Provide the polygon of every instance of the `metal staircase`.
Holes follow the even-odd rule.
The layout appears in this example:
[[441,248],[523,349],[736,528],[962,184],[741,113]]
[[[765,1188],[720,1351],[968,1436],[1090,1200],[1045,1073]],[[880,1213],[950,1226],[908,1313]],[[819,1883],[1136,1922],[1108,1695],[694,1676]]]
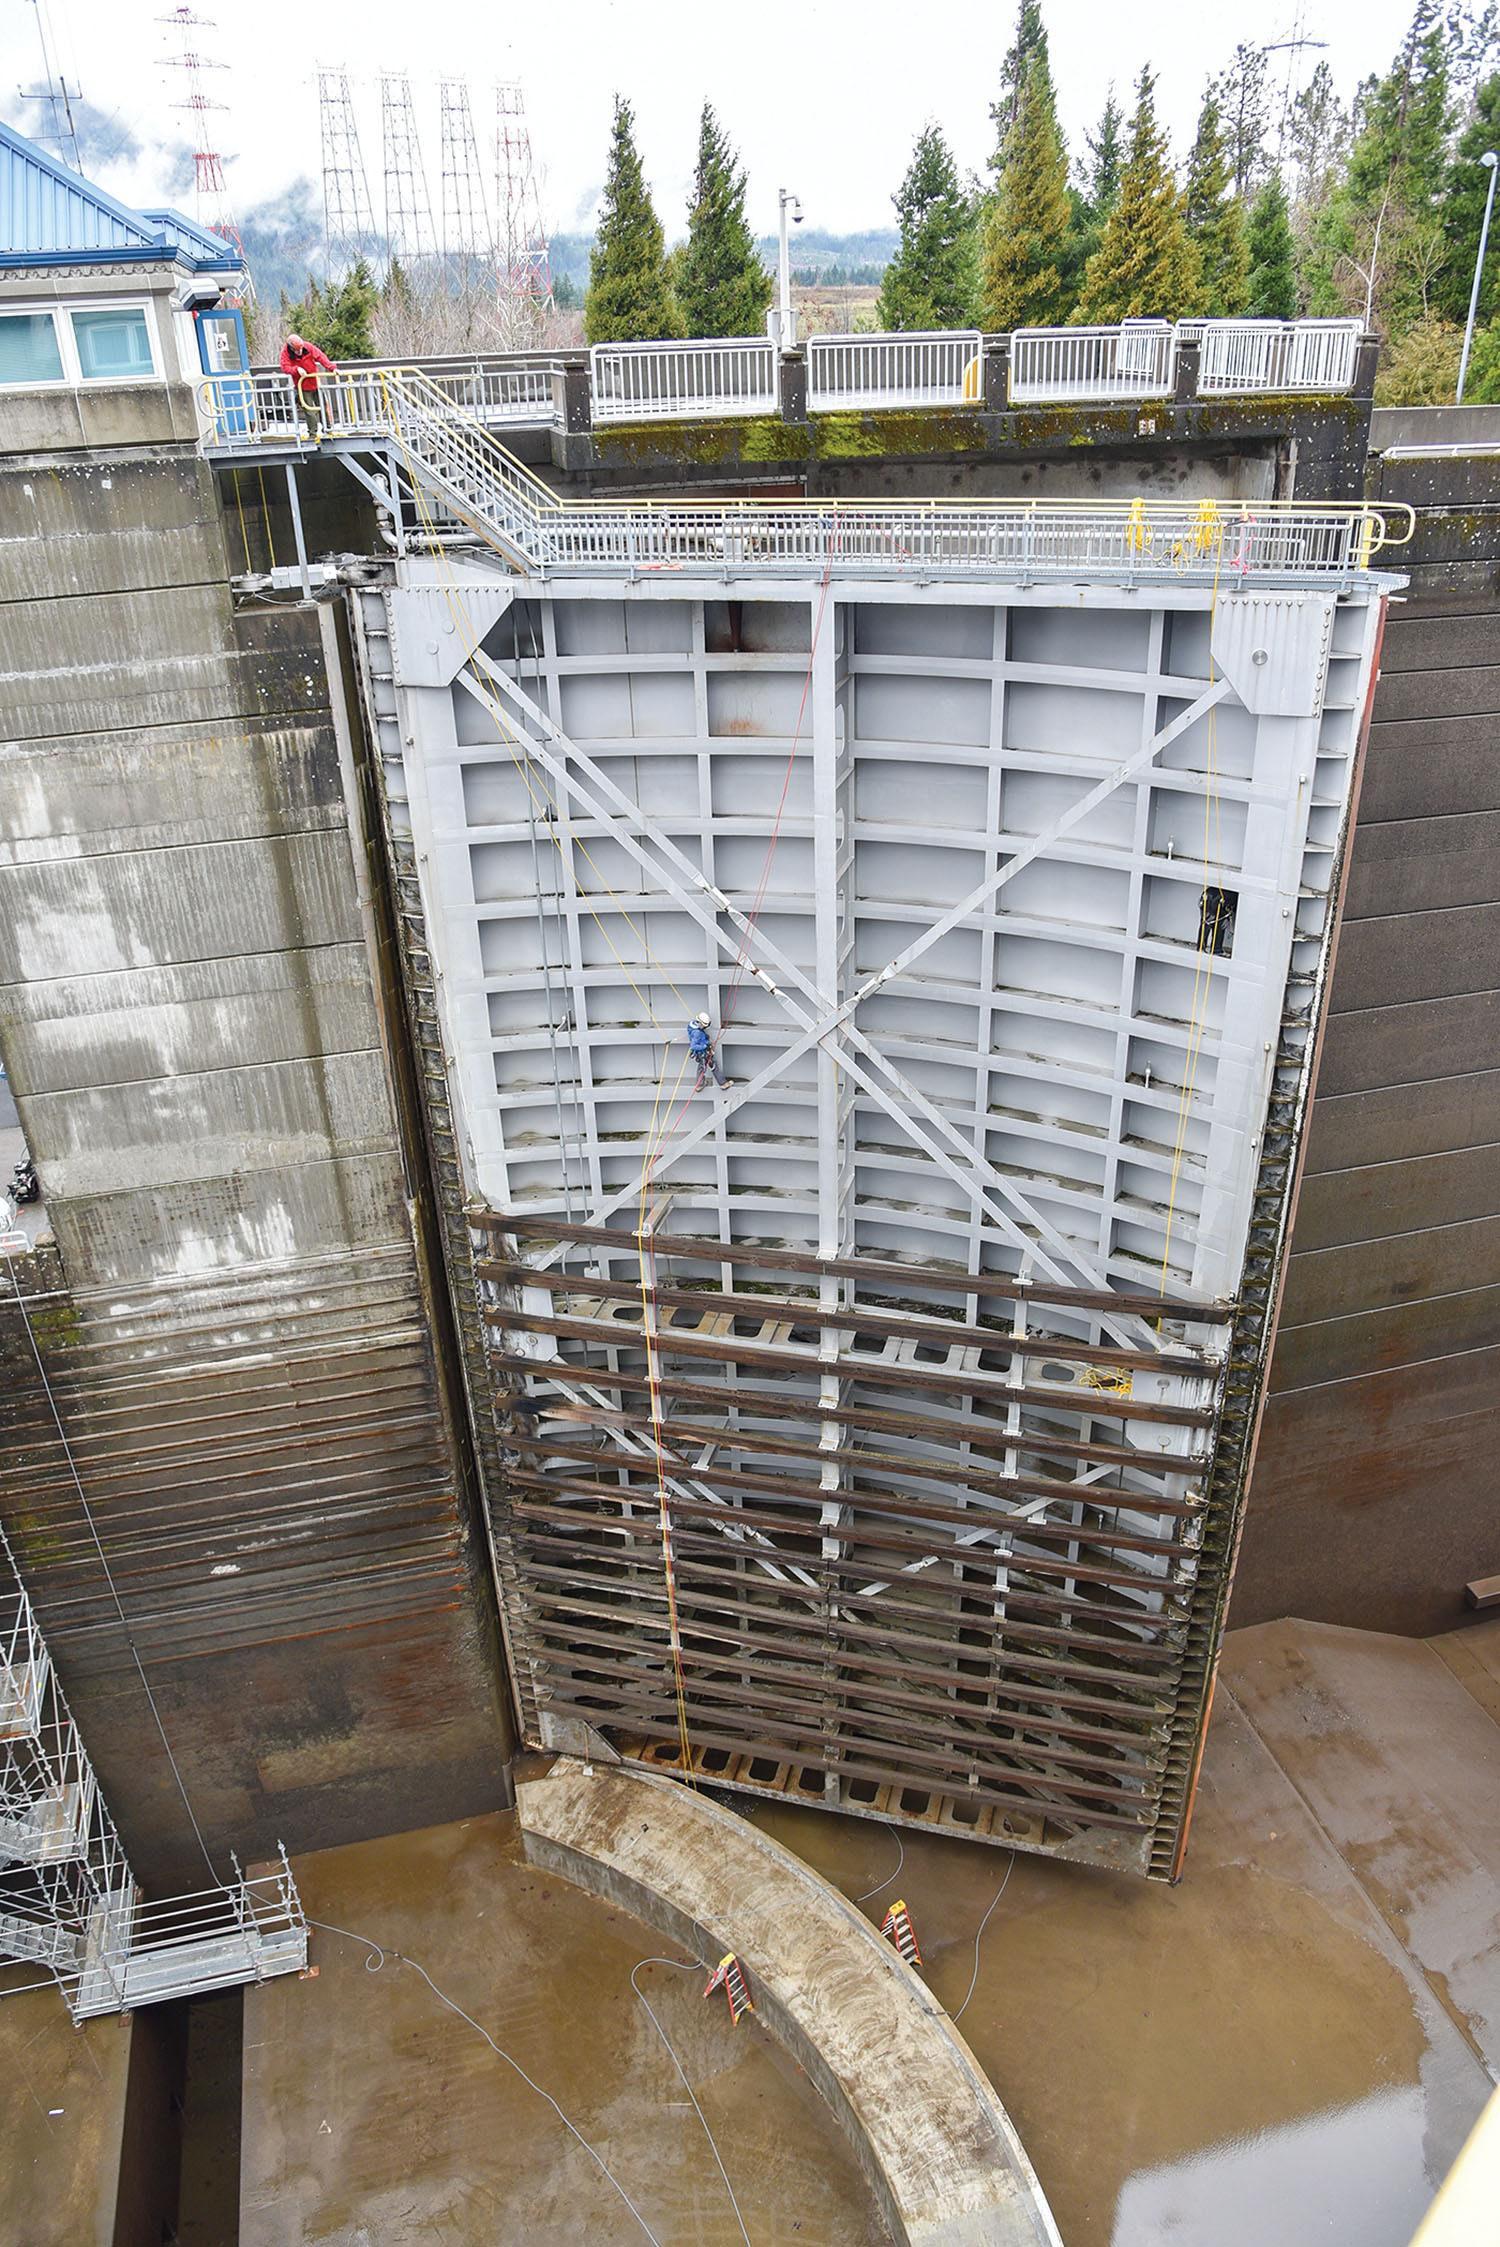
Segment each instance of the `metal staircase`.
[[[0,1532],[0,1966],[36,1966],[59,1984],[75,2020],[300,1971],[306,1962],[307,1925],[284,1849],[275,1873],[247,1880],[236,1862],[234,1881],[155,1903],[142,1898],[73,1721],[8,1545]],[[0,1971],[0,1990],[37,1986]]]

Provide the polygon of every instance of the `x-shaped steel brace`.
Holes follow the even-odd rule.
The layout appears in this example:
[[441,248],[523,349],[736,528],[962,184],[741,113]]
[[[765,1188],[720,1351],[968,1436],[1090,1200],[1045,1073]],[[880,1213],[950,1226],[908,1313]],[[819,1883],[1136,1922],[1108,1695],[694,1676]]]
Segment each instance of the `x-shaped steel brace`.
[[[808,976],[714,887],[649,816],[498,666],[478,650],[470,660],[526,720],[515,746],[538,760],[559,784],[605,825],[614,840],[701,925],[725,954],[739,959],[749,946],[760,950],[815,1010],[812,1014],[757,964],[750,970],[798,1024],[798,1033],[767,1068],[735,1092],[728,1106],[737,1107],[784,1074],[788,1065],[815,1044],[834,1040],[839,1064],[966,1193],[974,1193],[1000,1230],[1060,1284],[1107,1290],[1108,1279],[915,1087],[851,1020],[856,1007],[970,914],[981,909],[1011,880],[1141,770],[1229,691],[1227,680],[1215,681],[1170,723],[1122,762],[841,1005],[832,1005]],[[1161,1348],[1160,1336],[1139,1320],[1104,1313],[1103,1320],[1122,1340]],[[665,1159],[674,1164],[716,1130],[726,1109],[721,1103],[703,1125],[672,1142]],[[495,716],[494,695],[465,669],[458,682]],[[607,1200],[593,1212],[597,1223],[636,1197],[632,1187]],[[738,943],[721,924],[721,914],[741,932]]]

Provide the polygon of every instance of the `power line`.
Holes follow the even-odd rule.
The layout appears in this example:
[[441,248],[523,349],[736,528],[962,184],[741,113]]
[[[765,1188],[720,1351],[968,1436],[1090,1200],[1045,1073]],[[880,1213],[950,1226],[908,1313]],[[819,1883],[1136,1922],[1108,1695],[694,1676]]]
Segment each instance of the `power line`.
[[380,78],[386,236],[390,257],[412,261],[437,255],[429,193],[416,128],[409,78],[403,73],[382,73]]
[[341,69],[319,69],[318,81],[325,223],[325,251],[330,277],[364,259],[376,259],[378,252],[368,186],[346,72]]
[[194,30],[214,27],[213,19],[198,18],[186,4],[157,20],[179,31],[182,42],[182,54],[166,58],[166,68],[184,71],[187,97],[171,106],[189,113],[194,127],[195,215],[199,222],[231,245],[242,260],[242,279],[234,295],[241,301],[254,302],[254,287],[244,256],[243,243],[227,186],[221,154],[210,143],[218,134],[210,130],[209,111],[226,111],[226,104],[208,97],[201,74],[209,69],[224,70],[228,65],[196,52],[192,37]]

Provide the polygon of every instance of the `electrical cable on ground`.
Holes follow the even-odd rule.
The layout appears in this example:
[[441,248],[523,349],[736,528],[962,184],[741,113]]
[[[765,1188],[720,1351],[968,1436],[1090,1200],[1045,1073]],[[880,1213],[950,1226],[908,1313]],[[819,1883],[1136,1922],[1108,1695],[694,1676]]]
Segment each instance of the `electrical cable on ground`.
[[27,1338],[62,1450],[127,1646],[152,1713],[153,1719],[185,1810],[214,1886],[222,1885],[201,1830],[128,1621],[85,1489],[82,1483],[32,1325],[14,1263],[15,1250],[4,1250],[6,1267]]
[[974,1963],[969,1986],[962,2004],[950,2017],[955,2022],[960,2018],[972,1997],[978,1974],[980,1943],[984,1931],[1005,1890],[1016,1860],[1016,1852],[1012,1850],[1006,1870],[998,1889],[978,1928],[974,1941]]
[[664,2246],[601,2155],[574,2124],[556,2100],[540,2086],[476,2019],[440,1989],[420,1963],[395,1949],[390,1949],[361,1934],[309,1918],[306,1924],[363,1945],[376,1961],[366,1958],[365,1971],[378,1974],[389,1959],[413,1968],[445,2007],[471,2027],[524,2082],[553,2108],[566,2128],[590,2156],[638,2223],[653,2247]]
[[890,1886],[899,1877],[904,1865],[904,1842],[897,1832],[893,1836],[898,1842],[898,1856],[897,1865],[889,1876],[874,1887],[851,1899],[856,1906]]
[[718,2148],[698,2100],[679,2058],[656,2013],[635,1978],[641,1968],[650,1965],[670,1966],[682,1971],[705,1971],[705,1964],[664,1958],[649,1958],[639,1961],[631,1971],[631,1983],[636,1994],[646,2008],[688,2094],[714,2156],[736,2217],[746,2247],[752,2247],[743,2216]]

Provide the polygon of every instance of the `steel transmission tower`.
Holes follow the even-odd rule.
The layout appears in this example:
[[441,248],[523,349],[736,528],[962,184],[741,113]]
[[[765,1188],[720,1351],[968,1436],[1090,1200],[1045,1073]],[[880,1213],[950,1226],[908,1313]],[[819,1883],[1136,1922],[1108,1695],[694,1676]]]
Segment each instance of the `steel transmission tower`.
[[406,74],[381,74],[382,138],[386,233],[390,256],[410,262],[437,254],[427,183],[418,141],[409,82]]
[[318,76],[326,251],[329,277],[354,265],[360,258],[379,259],[368,187],[346,73],[340,69],[319,69]]
[[517,82],[497,86],[497,149],[498,251],[501,262],[501,297],[538,316],[553,306],[549,253],[541,216],[539,192],[528,127],[525,120],[523,90]]
[[445,78],[440,81],[442,188],[442,250],[452,269],[467,287],[478,268],[488,268],[493,258],[494,248],[466,80]]
[[[198,18],[186,4],[157,20],[175,29],[181,35],[182,53],[167,58],[167,66],[185,73],[186,97],[172,106],[190,114],[194,130],[195,218],[223,238],[244,258],[243,244],[225,180],[222,155],[211,145],[217,135],[210,125],[210,111],[224,112],[226,105],[207,96],[202,74],[209,69],[224,69],[228,66],[197,51],[193,35],[198,29],[213,28],[213,20]],[[254,301],[253,281],[246,266],[236,295],[243,301]]]

